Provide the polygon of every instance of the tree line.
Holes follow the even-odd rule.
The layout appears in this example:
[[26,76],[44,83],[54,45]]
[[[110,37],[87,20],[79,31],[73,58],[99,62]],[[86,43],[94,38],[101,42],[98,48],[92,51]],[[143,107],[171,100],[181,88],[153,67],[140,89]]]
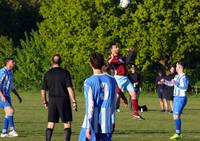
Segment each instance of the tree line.
[[183,1],[177,0],[131,0],[130,5],[126,8],[121,8],[118,1],[114,0],[104,0],[102,1],[96,0],[8,0],[0,0],[0,62],[2,67],[4,58],[10,56],[14,56],[17,61],[17,66],[15,74],[15,80],[18,87],[25,88],[39,87],[41,83],[44,72],[50,68],[50,56],[56,53],[62,54],[63,60],[63,67],[69,69],[74,80],[74,86],[81,89],[84,79],[90,75],[91,71],[89,67],[89,56],[90,52],[95,51],[101,52],[107,57],[110,53],[108,49],[110,43],[115,41],[121,44],[121,51],[122,55],[127,55],[126,48],[133,48],[134,52],[131,64],[136,64],[144,77],[145,85],[152,86],[157,71],[160,69],[166,70],[169,65],[174,64],[178,61],[182,60],[186,63],[187,73],[190,77],[190,81],[194,84],[199,80],[200,76],[199,72],[200,68],[200,4],[198,0],[187,0]]

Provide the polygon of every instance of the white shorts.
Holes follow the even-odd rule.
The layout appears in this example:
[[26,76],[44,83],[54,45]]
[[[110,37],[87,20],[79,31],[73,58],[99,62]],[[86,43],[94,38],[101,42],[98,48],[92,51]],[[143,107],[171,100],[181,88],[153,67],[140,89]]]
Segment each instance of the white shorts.
[[118,86],[122,91],[123,93],[126,89],[128,92],[132,92],[135,91],[133,84],[131,83],[127,76],[125,76],[115,75],[114,77],[116,81]]

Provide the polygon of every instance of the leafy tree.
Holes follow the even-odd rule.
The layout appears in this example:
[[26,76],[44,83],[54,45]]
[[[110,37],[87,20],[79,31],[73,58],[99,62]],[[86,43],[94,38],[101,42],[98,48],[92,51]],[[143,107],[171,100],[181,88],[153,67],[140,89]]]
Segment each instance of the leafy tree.
[[4,66],[4,62],[6,58],[11,57],[13,57],[14,51],[13,44],[12,40],[7,37],[3,36],[0,36],[0,66],[2,67]]

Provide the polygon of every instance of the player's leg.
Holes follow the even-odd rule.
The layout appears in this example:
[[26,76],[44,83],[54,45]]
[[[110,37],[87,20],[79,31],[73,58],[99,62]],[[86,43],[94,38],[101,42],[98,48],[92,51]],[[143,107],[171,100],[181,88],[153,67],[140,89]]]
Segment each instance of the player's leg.
[[59,99],[57,103],[57,107],[59,114],[59,118],[60,116],[61,120],[64,124],[64,141],[70,141],[71,137],[71,128],[72,114],[71,107],[69,99],[65,98],[57,98]]
[[59,114],[56,106],[56,102],[55,98],[51,98],[49,99],[48,112],[48,124],[46,129],[45,138],[46,136],[46,141],[51,141],[52,136],[53,134],[53,130],[56,122],[57,123],[59,120]]
[[51,141],[52,136],[53,132],[53,131],[55,124],[54,122],[48,122],[46,130],[46,141]]
[[64,123],[64,141],[70,141],[71,137],[71,122],[68,122]]
[[187,98],[182,98],[176,97],[174,101],[174,107],[173,116],[175,124],[176,133],[171,137],[169,138],[172,139],[177,139],[182,138],[181,129],[181,115],[184,108],[187,102]]
[[116,88],[117,93],[123,101],[125,105],[126,108],[128,104],[128,101],[125,95],[119,87]]
[[169,102],[171,110],[171,114],[173,111],[173,100],[170,100]]
[[164,109],[167,113],[168,111],[168,103],[166,98],[163,99]]
[[119,112],[120,112],[120,98],[119,94],[117,94],[116,107],[116,111]]

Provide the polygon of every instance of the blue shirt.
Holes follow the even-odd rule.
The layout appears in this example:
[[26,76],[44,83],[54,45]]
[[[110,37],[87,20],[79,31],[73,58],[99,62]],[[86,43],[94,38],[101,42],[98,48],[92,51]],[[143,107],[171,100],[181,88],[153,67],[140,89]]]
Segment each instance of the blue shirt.
[[5,66],[4,68],[0,69],[0,90],[3,94],[5,96],[10,97],[10,92],[14,89],[13,82],[13,72],[11,70],[7,70]]
[[101,74],[97,75],[93,75],[89,78],[85,80],[84,85],[84,93],[86,100],[86,112],[84,120],[82,127],[85,128],[91,128],[96,133],[112,133],[113,129],[112,125],[114,124],[115,120],[116,97],[116,87],[117,85],[115,80],[112,76],[105,74]]
[[189,81],[188,77],[184,74],[180,75],[176,75],[174,79],[176,82],[174,85],[171,81],[164,80],[166,81],[164,83],[169,86],[174,86],[174,90],[173,95],[176,96],[180,97],[184,97],[186,96],[188,87]]

